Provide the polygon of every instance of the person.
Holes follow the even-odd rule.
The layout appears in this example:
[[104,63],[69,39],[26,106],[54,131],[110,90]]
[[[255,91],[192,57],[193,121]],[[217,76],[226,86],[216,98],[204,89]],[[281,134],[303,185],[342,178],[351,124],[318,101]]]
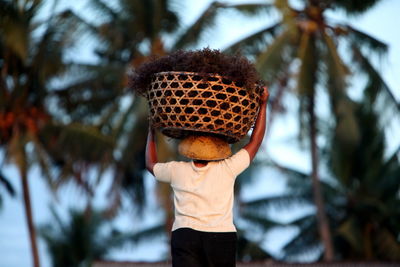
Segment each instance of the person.
[[172,265],[175,267],[236,266],[236,229],[233,223],[233,210],[234,187],[235,178],[248,167],[259,149],[265,134],[266,122],[266,109],[269,93],[265,86],[260,99],[260,109],[249,142],[235,154],[223,160],[213,161],[193,160],[189,162],[179,161],[173,161],[165,163],[159,163],[157,159],[156,146],[154,134],[154,129],[149,128],[146,149],[146,167],[155,177],[158,181],[170,183],[174,194],[175,220],[172,228],[171,243]]

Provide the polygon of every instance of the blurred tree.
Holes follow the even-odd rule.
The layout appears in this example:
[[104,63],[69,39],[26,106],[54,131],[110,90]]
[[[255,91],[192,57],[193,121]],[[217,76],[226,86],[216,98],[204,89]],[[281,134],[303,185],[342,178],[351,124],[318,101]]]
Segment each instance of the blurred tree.
[[[276,10],[282,16],[280,21],[257,32],[227,47],[225,51],[231,53],[239,51],[254,59],[259,70],[265,79],[270,83],[272,115],[278,110],[282,110],[282,100],[286,92],[291,92],[291,85],[296,87],[300,102],[299,106],[301,137],[307,136],[310,147],[312,168],[313,195],[317,210],[319,234],[324,245],[324,260],[334,260],[334,251],[330,231],[330,226],[325,214],[325,209],[319,181],[319,151],[317,139],[320,135],[318,128],[318,120],[316,112],[316,98],[324,87],[328,96],[338,136],[342,141],[351,144],[357,144],[360,140],[360,130],[357,125],[354,108],[348,95],[347,90],[353,69],[366,77],[367,81],[365,88],[369,103],[386,115],[399,114],[400,105],[396,101],[388,87],[370,62],[370,56],[366,58],[365,53],[381,56],[386,53],[387,48],[385,44],[345,23],[334,23],[325,15],[328,10],[343,10],[349,15],[356,15],[361,14],[376,4],[378,0],[362,1],[325,1],[303,0],[301,8],[293,8],[288,1],[276,1],[272,4],[258,4],[258,10]],[[352,56],[352,61],[347,64],[342,60],[347,56]],[[345,45],[349,49],[340,49]],[[221,4],[222,8],[230,6]],[[288,83],[294,79],[296,83]],[[382,116],[383,120],[389,117]]]
[[92,266],[93,261],[105,259],[108,253],[114,248],[118,247],[122,244],[119,232],[113,229],[109,224],[109,220],[105,218],[101,212],[93,210],[89,207],[84,211],[70,210],[69,215],[70,217],[68,222],[63,221],[54,208],[51,209],[53,216],[52,222],[41,226],[39,232],[45,241],[52,261],[52,266],[57,267],[68,267],[73,266],[88,267]]
[[400,233],[399,217],[400,213],[399,205],[400,175],[400,159],[398,155],[400,151],[400,147],[391,155],[387,156],[385,152],[385,133],[378,125],[378,116],[369,103],[369,98],[365,104],[355,106],[357,122],[361,134],[360,141],[356,144],[350,145],[341,138],[338,129],[332,134],[332,140],[328,149],[328,166],[336,180],[330,187],[336,191],[327,194],[331,196],[328,209],[335,224],[335,245],[341,258],[352,259],[383,260],[400,260],[400,243],[398,237]]
[[[357,125],[360,130],[360,141],[352,146],[342,141],[337,130],[333,132],[325,152],[326,163],[330,171],[329,176],[322,180],[322,191],[326,199],[326,211],[331,224],[335,254],[338,260],[356,260],[399,261],[400,245],[398,238],[400,233],[399,214],[400,167],[399,148],[391,155],[385,157],[384,129],[378,126],[378,116],[369,105],[368,96],[362,104],[353,103],[355,111]],[[288,168],[278,166],[289,178],[289,190],[286,195],[270,198],[263,198],[244,204],[251,211],[257,213],[264,207],[279,205],[288,207],[313,206],[312,185],[307,174]],[[313,212],[304,215],[289,224],[299,227],[299,233],[284,248],[285,258],[293,260],[300,255],[320,253],[321,249],[317,229],[317,221]]]
[[[104,136],[94,127],[88,125],[73,123],[64,123],[69,117],[60,117],[54,114],[58,111],[50,106],[56,96],[51,85],[55,77],[59,76],[67,70],[64,55],[65,49],[71,47],[75,35],[78,31],[77,17],[71,12],[67,10],[57,14],[53,12],[50,17],[42,20],[40,14],[45,1],[35,0],[20,0],[16,1],[2,0],[0,4],[0,65],[1,69],[0,78],[0,149],[6,159],[17,167],[21,179],[24,199],[24,204],[30,240],[34,267],[40,266],[36,242],[36,234],[33,219],[28,181],[28,171],[31,164],[38,163],[52,188],[56,182],[52,166],[56,162],[60,167],[63,176],[74,174],[76,178],[80,177],[88,163],[95,162],[104,162],[110,155],[113,144],[111,139]],[[59,157],[53,157],[57,152]]]

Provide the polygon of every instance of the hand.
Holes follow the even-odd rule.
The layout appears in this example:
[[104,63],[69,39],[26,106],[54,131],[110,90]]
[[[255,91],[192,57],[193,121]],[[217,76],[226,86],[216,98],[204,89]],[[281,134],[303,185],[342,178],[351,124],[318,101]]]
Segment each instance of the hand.
[[263,86],[263,91],[260,97],[260,102],[263,103],[267,102],[269,98],[269,92],[266,86]]

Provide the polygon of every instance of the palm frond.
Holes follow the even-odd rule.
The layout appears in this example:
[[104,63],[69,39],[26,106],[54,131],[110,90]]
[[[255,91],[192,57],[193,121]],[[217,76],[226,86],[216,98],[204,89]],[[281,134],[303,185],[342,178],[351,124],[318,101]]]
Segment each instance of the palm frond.
[[273,167],[278,169],[278,170],[282,172],[288,176],[296,180],[300,180],[303,182],[307,181],[309,179],[310,175],[306,173],[296,169],[289,167],[281,165],[274,161],[271,161]]
[[363,13],[377,4],[380,0],[354,0],[350,1],[344,0],[337,0],[335,1],[330,1],[331,8],[336,9],[340,9],[344,10],[347,14],[352,15],[358,15]]
[[[118,121],[113,126],[113,134],[116,138],[120,138],[121,137],[126,133],[126,129],[125,129],[132,119],[132,114],[133,116],[135,107],[140,106],[140,99],[138,98],[134,98],[132,102],[125,112],[121,115]],[[134,131],[130,131],[130,133],[134,133]]]
[[249,16],[253,16],[262,13],[264,14],[270,12],[274,7],[274,5],[262,2],[258,3],[240,4],[234,4],[222,3],[222,8],[231,9],[233,9],[239,11],[239,12]]
[[297,82],[298,92],[301,96],[314,95],[317,82],[318,61],[318,57],[313,36],[308,32],[306,31],[302,33],[301,39],[298,50],[299,50],[299,54],[298,58],[300,59],[301,63]]
[[359,253],[361,253],[363,249],[363,242],[360,242],[360,240],[363,240],[363,236],[361,230],[357,221],[353,216],[350,216],[350,217],[343,221],[338,227],[336,231],[336,234],[348,242],[351,246],[353,250]]
[[380,198],[385,199],[389,199],[394,197],[397,193],[400,188],[400,179],[397,178],[400,177],[400,160],[397,154],[398,154],[400,150],[400,145],[396,152],[394,152],[392,156],[388,158],[386,162],[383,165],[377,177],[384,177],[384,179],[379,179],[375,186],[375,187],[380,194]]
[[252,212],[245,211],[240,213],[241,218],[247,221],[253,225],[258,226],[261,230],[265,232],[276,226],[282,226],[282,224],[275,221],[267,218],[266,213],[264,214],[256,214]]
[[155,10],[155,14],[153,18],[155,28],[160,30],[164,32],[171,33],[177,29],[180,23],[180,20],[176,12],[172,9],[170,5],[170,1],[164,0],[160,1],[155,2],[157,3],[154,8]]
[[137,232],[130,234],[126,234],[123,240],[127,243],[131,243],[136,244],[140,242],[151,240],[152,238],[156,238],[162,236],[165,232],[165,224],[163,223],[161,224],[155,225],[151,227],[146,228],[138,232]]
[[256,61],[256,66],[259,71],[264,79],[268,81],[272,81],[276,79],[278,74],[287,64],[287,62],[293,60],[289,57],[291,56],[292,42],[293,34],[291,28],[285,30],[279,35],[275,39],[266,49],[257,56]]
[[382,99],[379,106],[379,110],[386,111],[388,120],[395,114],[399,114],[400,108],[400,102],[399,104],[388,86],[381,76],[372,65],[368,59],[363,54],[355,42],[351,47],[351,51],[353,54],[353,60],[357,65],[360,71],[361,71],[367,75],[368,81],[366,88],[365,93],[368,99],[371,104],[376,104],[381,97]]
[[263,249],[260,243],[256,242],[253,241],[246,237],[244,231],[238,228],[237,254],[237,256],[239,260],[248,260],[250,259],[251,261],[264,260],[268,258],[272,258],[272,257],[268,252]]
[[53,124],[48,124],[43,130],[40,135],[40,139],[47,149],[52,147],[53,151],[59,151],[56,153],[61,153],[60,158],[82,160],[86,162],[98,162],[106,159],[111,156],[114,145],[114,141],[110,136],[106,136],[99,132],[97,128],[76,123],[72,123],[67,125]]
[[55,185],[54,183],[55,179],[52,173],[51,168],[51,163],[47,153],[46,153],[45,149],[40,142],[40,140],[35,136],[30,136],[30,140],[34,143],[34,148],[36,155],[35,159],[36,158],[38,162],[43,175],[46,180],[47,184],[50,188],[53,193],[55,193]]
[[348,36],[350,37],[352,43],[356,44],[360,47],[365,47],[369,49],[369,51],[377,53],[381,56],[385,55],[388,51],[388,45],[366,33],[356,29],[353,27],[349,25],[346,26],[348,32]]
[[123,67],[111,65],[107,66],[98,66],[79,64],[75,64],[66,71],[66,75],[72,75],[76,77],[72,82],[68,80],[55,90],[52,90],[49,94],[50,96],[55,98],[59,107],[61,107],[76,121],[82,121],[82,119],[92,116],[97,117],[101,117],[101,113],[99,111],[104,110],[113,104],[123,90],[122,82],[124,74]]
[[3,174],[0,169],[0,184],[2,184],[2,185],[9,194],[10,196],[14,197],[16,194],[15,190],[11,183],[8,180],[4,174]]
[[318,228],[316,224],[316,217],[313,215],[309,215],[292,222],[292,224],[300,228],[298,234],[282,248],[285,253],[284,259],[291,260],[289,259],[294,258],[297,256],[306,255],[310,253],[318,253],[321,249],[321,245],[318,234]]
[[349,70],[342,60],[339,54],[336,46],[334,41],[331,36],[324,32],[322,41],[323,40],[326,47],[326,54],[327,68],[328,82],[330,83],[329,90],[330,95],[332,99],[341,98],[345,95],[345,90],[347,87],[348,83],[347,79],[350,72]]
[[118,13],[111,7],[101,0],[90,0],[89,3],[90,7],[94,9],[93,10],[99,14],[99,17],[103,18],[107,18],[111,20],[116,20],[118,16]]
[[3,35],[2,40],[8,48],[16,54],[23,62],[27,59],[29,48],[29,42],[28,38],[29,34],[29,24],[32,18],[28,16],[24,17],[23,16],[28,14],[19,12],[18,5],[13,1],[2,1],[0,8],[0,23],[1,35]]
[[56,209],[54,205],[50,205],[49,210],[50,208],[50,213],[52,214],[55,224],[56,222],[57,227],[59,230],[61,235],[65,235],[68,234],[67,227],[66,223],[64,223]]
[[15,134],[11,139],[7,148],[7,152],[10,158],[22,174],[26,175],[29,167],[29,163],[31,163],[27,160],[26,149],[25,151],[26,142],[25,137],[20,135],[21,134]]
[[37,44],[34,49],[34,53],[32,65],[32,69],[40,69],[41,78],[43,83],[50,78],[63,72],[66,68],[63,57],[63,51],[68,48],[70,48],[78,37],[81,38],[84,34],[89,32],[89,29],[94,31],[94,27],[83,20],[72,11],[70,10],[66,10],[61,13],[51,17],[47,24],[47,29],[37,42]]
[[90,208],[83,211],[73,210],[69,210],[69,220],[65,222],[61,221],[57,213],[53,213],[57,224],[46,224],[41,226],[40,231],[40,235],[45,241],[54,266],[90,266],[94,259],[103,259],[111,249],[120,245],[117,237],[111,229],[105,229],[104,226],[107,221],[102,215],[100,211],[92,210]]
[[323,35],[323,39],[324,49],[321,50],[325,52],[324,56],[326,67],[326,80],[328,91],[330,97],[332,110],[337,120],[336,131],[337,138],[339,138],[342,142],[350,147],[354,147],[360,139],[360,131],[357,122],[355,112],[355,105],[347,95],[346,91],[348,84],[348,77],[350,73],[348,68],[342,60],[339,54],[333,38],[324,32]]
[[212,2],[204,11],[195,22],[186,29],[185,28],[185,32],[178,37],[173,46],[173,50],[180,49],[187,47],[196,43],[200,38],[204,30],[208,28],[213,25],[214,25],[219,9],[222,5],[218,2]]
[[253,56],[259,53],[262,45],[263,48],[269,41],[267,37],[274,37],[277,31],[281,29],[281,23],[276,23],[271,26],[267,27],[248,36],[232,44],[225,48],[224,48],[223,52],[233,54],[239,52],[246,55]]
[[145,187],[144,178],[145,162],[143,156],[145,152],[146,137],[147,133],[143,129],[148,129],[148,123],[146,119],[141,116],[127,137],[127,142],[121,152],[121,158],[118,162],[118,165],[123,174],[122,183],[122,187],[131,199],[134,200],[140,212],[144,206],[146,198],[145,197]]
[[389,260],[398,261],[400,260],[400,245],[399,243],[397,234],[394,234],[390,232],[386,229],[379,229],[378,232],[376,236],[376,242],[375,247],[377,248],[378,252],[381,256],[381,257]]
[[273,207],[283,209],[288,209],[292,207],[298,207],[304,204],[310,204],[310,200],[312,199],[311,195],[298,194],[294,193],[290,193],[281,195],[262,198],[250,201],[244,202],[242,204],[242,208],[251,211],[264,213],[267,208]]

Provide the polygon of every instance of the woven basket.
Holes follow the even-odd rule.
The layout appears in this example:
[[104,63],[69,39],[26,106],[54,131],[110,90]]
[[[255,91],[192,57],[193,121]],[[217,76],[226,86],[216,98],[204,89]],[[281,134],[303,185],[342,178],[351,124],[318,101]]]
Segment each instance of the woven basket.
[[203,76],[197,73],[189,72],[161,72],[155,74],[148,95],[148,99],[150,110],[150,120],[154,128],[160,128],[162,133],[170,137],[181,139],[189,135],[198,134],[210,134],[217,135],[224,138],[229,143],[235,143],[245,136],[254,123],[258,111],[260,94],[256,90],[251,91],[239,86],[230,80],[218,75]]

